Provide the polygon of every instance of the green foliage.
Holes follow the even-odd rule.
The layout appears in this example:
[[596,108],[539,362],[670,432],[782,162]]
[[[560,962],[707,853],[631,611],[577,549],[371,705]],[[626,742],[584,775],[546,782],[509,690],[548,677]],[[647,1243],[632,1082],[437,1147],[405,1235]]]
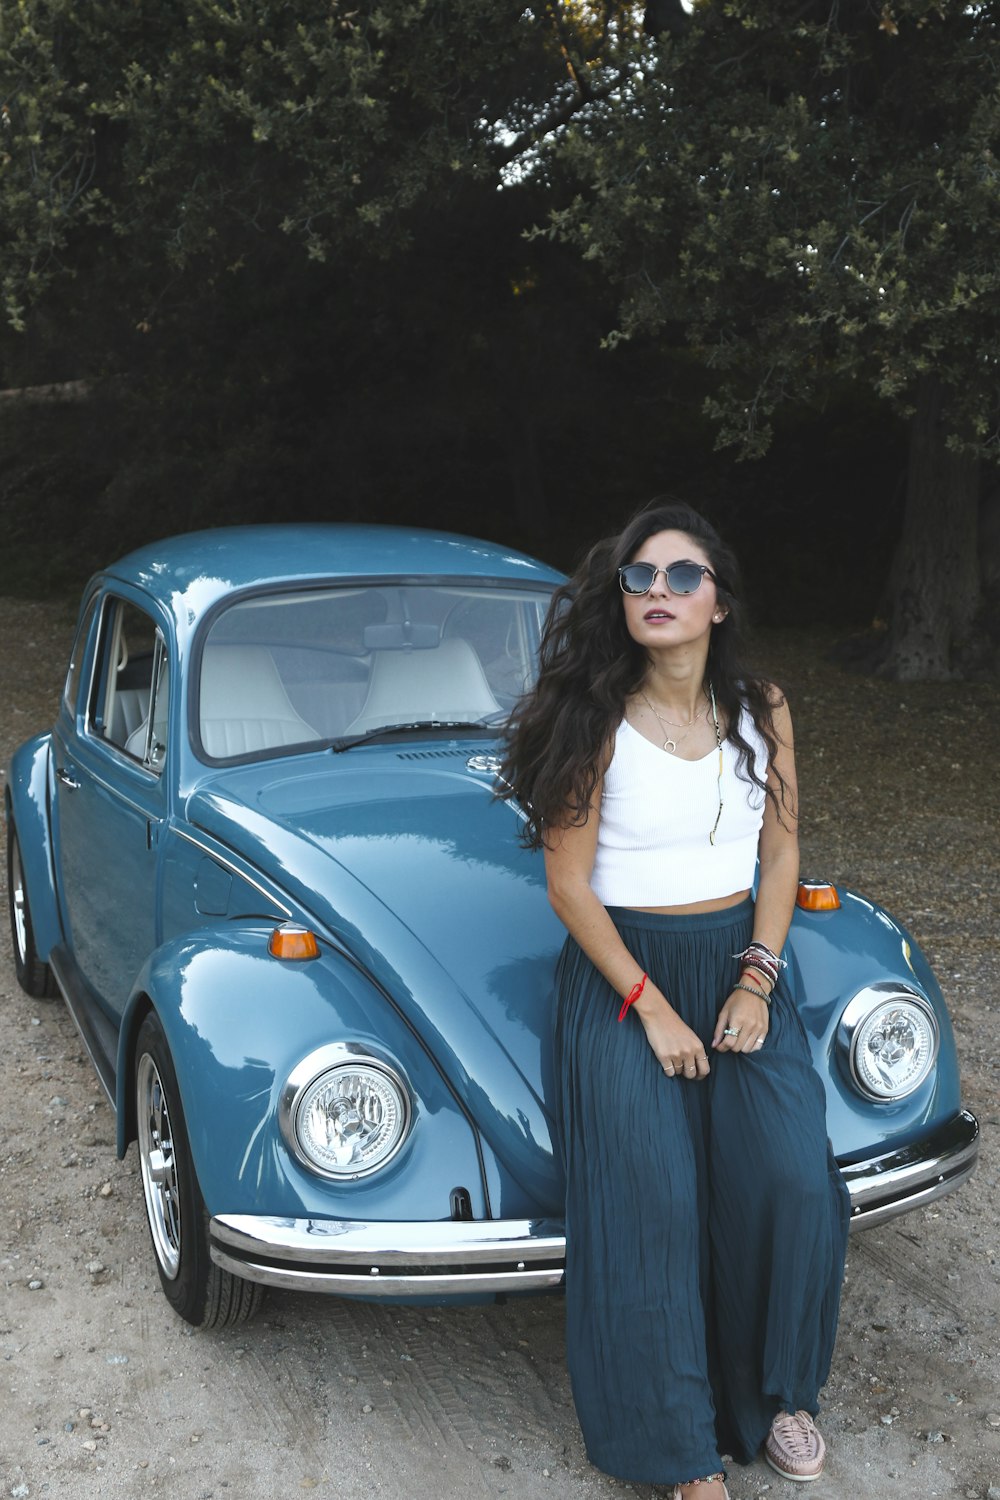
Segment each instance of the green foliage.
[[58,19],[63,6],[41,8],[5,0],[0,13],[0,288],[4,318],[15,330],[24,331],[26,310],[61,268],[71,226],[84,226],[99,215],[100,196],[94,186],[96,158],[93,126],[89,119],[86,80],[67,77],[63,67],[63,50]]
[[617,279],[623,297],[617,338],[666,330],[684,337],[717,377],[707,408],[723,442],[752,457],[767,448],[772,414],[788,400],[820,400],[832,382],[857,378],[904,415],[911,413],[917,381],[932,373],[946,386],[953,443],[1000,459],[1000,31],[996,4],[956,5],[940,0],[806,0],[701,0],[684,37],[650,45],[636,60],[631,86],[605,101],[598,116],[575,122],[559,153],[580,184],[575,201],[551,215],[549,233],[568,238]]
[[[960,395],[953,427],[987,449],[996,444],[996,50],[992,10],[917,2],[701,0],[690,23],[666,0],[669,29],[656,44],[638,32],[643,6],[602,0],[554,0],[532,7],[503,0],[0,0],[0,387],[89,379],[92,397],[73,406],[0,406],[0,502],[7,540],[0,588],[46,574],[53,588],[138,541],[197,525],[275,517],[375,518],[446,526],[514,541],[562,563],[642,497],[670,489],[704,506],[749,543],[773,522],[782,589],[760,579],[762,615],[790,607],[870,619],[899,508],[902,425],[883,416],[886,400],[905,415],[919,373],[931,367]],[[774,453],[733,471],[729,454],[710,455],[712,436],[759,455],[777,422]],[[866,522],[872,573],[832,567]],[[781,414],[801,400],[842,409],[846,388],[848,417]],[[810,571],[801,554],[820,536],[825,554]],[[841,462],[817,460],[823,441],[844,445]],[[550,228],[528,244],[523,230],[535,222]]]
[[[78,547],[76,525],[57,525],[57,536],[73,536],[68,563],[119,551],[144,532],[281,513],[388,514],[417,476],[448,472],[471,495],[484,446],[492,454],[505,420],[518,428],[531,379],[516,335],[536,320],[539,283],[560,284],[542,265],[560,257],[526,253],[522,227],[543,212],[538,177],[517,174],[498,192],[507,164],[590,100],[616,72],[615,49],[628,6],[572,0],[532,9],[509,0],[379,0],[287,0],[0,0],[0,388],[90,378],[95,441],[71,415],[10,407],[0,497],[20,530],[32,485],[50,515],[59,488],[87,521]],[[29,457],[32,438],[58,430],[64,438],[43,476]],[[562,352],[597,343],[599,325],[570,310],[580,335],[562,339]],[[531,481],[517,507],[538,512]],[[574,268],[569,278],[578,289],[591,279]]]
[[[534,12],[514,0],[383,0],[375,6],[340,0],[106,0],[0,0],[0,94],[5,153],[0,164],[0,227],[6,318],[20,330],[26,310],[64,266],[76,274],[99,263],[131,293],[139,319],[149,324],[182,299],[185,277],[238,277],[256,255],[274,255],[282,237],[315,262],[344,262],[346,256],[392,256],[412,243],[412,213],[446,209],[460,181],[477,181],[492,191],[513,134],[545,131],[549,115],[565,116],[588,95],[610,45],[610,21],[628,7],[552,4]],[[105,232],[97,242],[85,232],[93,225]]]

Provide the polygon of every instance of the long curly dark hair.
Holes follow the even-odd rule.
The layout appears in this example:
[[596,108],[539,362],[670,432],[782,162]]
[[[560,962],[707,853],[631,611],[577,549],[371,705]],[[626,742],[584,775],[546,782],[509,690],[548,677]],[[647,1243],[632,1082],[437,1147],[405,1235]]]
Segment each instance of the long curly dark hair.
[[780,817],[785,804],[785,784],[777,772],[779,796],[757,776],[752,747],[740,732],[740,709],[747,708],[773,762],[778,745],[773,716],[773,688],[748,669],[744,661],[742,590],[737,558],[706,519],[685,503],[658,500],[639,511],[619,534],[595,544],[570,580],[555,591],[542,636],[539,674],[532,690],[521,699],[507,724],[501,778],[527,815],[521,838],[530,849],[542,847],[546,826],[585,823],[601,770],[603,756],[622,720],[628,698],[639,689],[650,664],[646,651],[628,633],[617,574],[649,537],[667,529],[682,532],[702,548],[716,574],[718,599],[729,613],[712,631],[705,674],[727,723],[726,737],[738,749],[737,774],[772,797]]

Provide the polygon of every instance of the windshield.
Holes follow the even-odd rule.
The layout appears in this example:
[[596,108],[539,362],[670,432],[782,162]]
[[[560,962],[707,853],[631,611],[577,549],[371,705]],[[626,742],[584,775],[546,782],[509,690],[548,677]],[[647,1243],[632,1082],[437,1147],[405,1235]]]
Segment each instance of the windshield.
[[393,582],[257,596],[234,603],[214,618],[203,647],[198,698],[198,731],[203,753],[211,760],[243,760],[295,751],[399,725],[499,726],[534,677],[540,632],[549,600],[548,591],[475,581],[440,584]]

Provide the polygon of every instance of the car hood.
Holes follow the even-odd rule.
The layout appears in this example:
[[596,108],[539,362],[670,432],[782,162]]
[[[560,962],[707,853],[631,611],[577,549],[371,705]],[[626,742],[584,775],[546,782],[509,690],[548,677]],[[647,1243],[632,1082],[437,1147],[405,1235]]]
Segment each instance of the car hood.
[[[553,967],[564,933],[545,899],[543,861],[519,846],[517,808],[495,798],[493,768],[477,745],[416,750],[364,747],[349,758],[261,764],[225,771],[190,797],[189,819],[268,874],[356,957],[404,1014],[430,1050],[496,1155],[539,1212],[559,1211],[562,1178],[554,1155],[552,1121],[543,1099],[552,1096],[550,1043]],[[494,1185],[494,1199],[508,1195]]]

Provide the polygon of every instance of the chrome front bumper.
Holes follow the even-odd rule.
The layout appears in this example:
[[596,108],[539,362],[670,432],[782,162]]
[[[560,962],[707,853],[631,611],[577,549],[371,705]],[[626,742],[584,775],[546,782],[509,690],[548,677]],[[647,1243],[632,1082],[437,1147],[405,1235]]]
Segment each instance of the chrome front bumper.
[[244,1278],[272,1286],[371,1298],[398,1296],[436,1298],[456,1295],[545,1290],[560,1285],[564,1274],[565,1240],[561,1221],[523,1220],[375,1222],[222,1215],[210,1220],[211,1257],[218,1265]]
[[[444,1298],[459,1295],[541,1291],[560,1286],[564,1275],[565,1239],[561,1220],[522,1220],[382,1222],[284,1218],[237,1214],[212,1217],[210,1228],[211,1256],[219,1266],[247,1280],[281,1288],[376,1299],[380,1297]],[[842,1166],[852,1201],[852,1229],[867,1227],[928,1203],[960,1186],[972,1173],[978,1152],[978,1123],[969,1112],[963,1111],[924,1140],[875,1158]]]
[[840,1166],[851,1195],[851,1229],[866,1228],[933,1201],[961,1186],[971,1175],[978,1157],[979,1129],[977,1119],[968,1111],[962,1110],[930,1136],[881,1156]]

